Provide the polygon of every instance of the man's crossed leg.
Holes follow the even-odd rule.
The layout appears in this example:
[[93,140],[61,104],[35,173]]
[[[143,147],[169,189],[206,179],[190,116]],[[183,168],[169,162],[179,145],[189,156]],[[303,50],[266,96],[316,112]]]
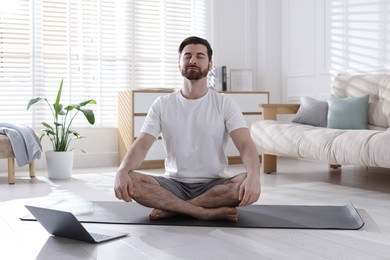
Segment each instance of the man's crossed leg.
[[219,181],[216,184],[199,195],[189,199],[182,196],[177,196],[166,188],[161,186],[159,181],[154,177],[136,172],[129,173],[133,183],[133,191],[131,197],[140,204],[150,208],[154,208],[150,214],[150,219],[155,219],[173,216],[176,214],[183,214],[191,216],[195,218],[207,220],[224,219],[234,221],[238,221],[238,213],[236,208],[239,204],[239,193],[240,185],[246,177],[246,172],[228,179]]

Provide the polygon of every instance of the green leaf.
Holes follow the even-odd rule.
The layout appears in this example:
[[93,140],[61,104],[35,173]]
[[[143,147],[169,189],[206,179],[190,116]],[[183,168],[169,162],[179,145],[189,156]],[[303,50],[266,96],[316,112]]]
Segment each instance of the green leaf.
[[79,133],[73,130],[68,130],[68,133],[76,135],[79,135]]
[[81,106],[81,107],[86,105],[89,104],[96,104],[96,101],[92,99],[86,101],[84,101],[78,104]]
[[42,129],[42,132],[44,132],[44,135],[51,136],[49,135],[53,135],[54,137],[55,133],[53,130],[47,129]]
[[[60,102],[62,91],[63,84],[63,80],[62,78],[60,85],[57,95],[56,100],[54,106],[55,114],[55,118],[57,118],[58,113],[60,110]],[[61,107],[62,109],[62,106]]]
[[42,142],[43,137],[47,135],[44,133],[42,133],[40,137],[40,142]]
[[46,100],[47,102],[47,99],[46,98],[36,97],[37,98],[32,98],[29,102],[27,106],[27,110],[29,110],[30,107],[36,103],[42,100]]
[[58,111],[58,115],[65,116],[66,114],[67,113],[63,110],[59,110],[61,111]]
[[82,112],[90,124],[93,125],[95,122],[95,117],[94,112],[90,109],[81,109],[80,111]]
[[47,129],[54,130],[54,128],[52,126],[45,122],[40,123]]
[[78,110],[76,106],[74,105],[70,105],[66,106],[64,110],[69,111],[76,109]]

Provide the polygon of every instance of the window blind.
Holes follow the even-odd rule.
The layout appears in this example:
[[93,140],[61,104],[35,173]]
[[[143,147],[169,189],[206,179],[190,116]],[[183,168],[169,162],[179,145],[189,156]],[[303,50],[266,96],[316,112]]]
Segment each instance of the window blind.
[[179,45],[183,39],[191,35],[196,35],[202,37],[206,37],[206,1],[184,0],[179,1],[175,0],[144,0],[140,1],[134,1],[133,44],[132,75],[132,88],[176,88],[181,87],[183,81],[178,68],[178,55],[177,50]]
[[31,62],[32,52],[32,40],[31,42],[32,31],[30,24],[32,14],[30,4],[28,0],[8,1],[1,0],[0,17],[0,122],[14,122],[18,123],[25,122],[31,123],[30,117],[26,112],[26,98],[32,94],[31,80],[32,78]]
[[330,63],[332,72],[336,73],[341,72],[381,72],[390,70],[390,58],[388,54],[390,50],[390,46],[387,42],[390,34],[390,18],[388,11],[390,8],[390,2],[386,0],[332,0],[330,3]]
[[[177,47],[183,39],[191,35],[206,36],[206,0],[20,0],[6,1],[0,0],[0,121],[25,124],[38,128],[41,122],[52,120],[51,113],[45,102],[35,106],[32,111],[25,110],[29,99],[36,96],[46,97],[53,103],[62,78],[64,82],[62,104],[74,103],[89,99],[96,99],[97,105],[92,107],[96,115],[96,125],[102,127],[116,127],[117,111],[117,92],[122,89],[135,88],[179,88],[182,84],[182,78],[179,73]],[[83,117],[78,117],[74,123],[75,128],[89,126]]]

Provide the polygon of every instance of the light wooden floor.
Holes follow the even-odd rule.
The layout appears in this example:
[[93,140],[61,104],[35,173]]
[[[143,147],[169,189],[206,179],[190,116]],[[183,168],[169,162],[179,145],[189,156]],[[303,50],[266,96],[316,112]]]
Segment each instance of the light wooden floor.
[[[17,173],[16,185],[8,185],[5,173],[0,173],[0,259],[178,259],[311,259],[390,259],[390,170],[377,169],[349,166],[343,166],[342,171],[333,171],[329,172],[325,164],[287,159],[280,159],[279,164],[279,173],[270,175],[262,175],[262,194],[258,204],[316,205],[343,205],[351,200],[365,221],[365,226],[357,231],[313,230],[217,228],[196,227],[148,226],[116,225],[102,225],[106,228],[129,231],[130,236],[122,239],[96,245],[70,240],[52,237],[36,222],[19,221],[19,217],[24,216],[27,212],[23,205],[44,203],[81,197],[87,200],[116,200],[113,193],[114,169],[98,169],[76,170],[71,180],[65,181],[50,181],[39,170],[37,178],[30,180],[27,174]],[[231,171],[242,171],[241,165],[231,167]]]

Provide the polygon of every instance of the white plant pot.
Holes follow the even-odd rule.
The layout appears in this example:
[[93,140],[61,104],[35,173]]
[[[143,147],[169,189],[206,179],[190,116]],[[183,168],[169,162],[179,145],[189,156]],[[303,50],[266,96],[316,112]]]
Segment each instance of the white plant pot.
[[45,153],[46,159],[46,163],[48,175],[49,180],[50,179],[67,179],[71,178],[71,176],[73,165],[74,152],[72,151],[59,152],[57,151],[48,151]]

